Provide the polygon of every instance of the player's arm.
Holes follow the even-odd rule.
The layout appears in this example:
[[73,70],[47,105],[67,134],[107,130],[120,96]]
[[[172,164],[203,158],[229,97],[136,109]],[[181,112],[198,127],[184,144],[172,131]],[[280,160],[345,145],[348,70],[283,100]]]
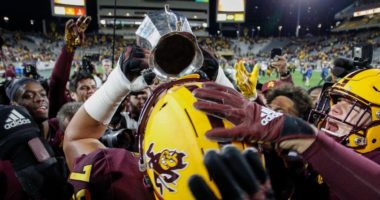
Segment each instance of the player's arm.
[[108,79],[84,104],[73,117],[66,130],[63,147],[69,168],[71,169],[74,163],[75,159],[84,154],[88,154],[100,148],[104,148],[105,147],[97,140],[102,136],[107,124],[110,122],[119,105],[122,101],[129,91],[136,91],[141,90],[147,86],[143,76],[141,76],[141,71],[148,67],[147,56],[148,52],[146,50],[136,46],[128,46],[120,58],[116,68],[111,73]]

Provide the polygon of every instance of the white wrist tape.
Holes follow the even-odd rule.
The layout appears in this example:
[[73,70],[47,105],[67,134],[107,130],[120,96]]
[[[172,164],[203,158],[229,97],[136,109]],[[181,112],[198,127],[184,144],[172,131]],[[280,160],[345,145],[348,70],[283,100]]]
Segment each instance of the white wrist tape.
[[84,107],[88,114],[94,119],[106,125],[111,121],[112,117],[116,111],[121,102],[127,94],[131,91],[138,91],[143,89],[147,86],[142,76],[138,77],[131,83],[125,76],[121,70],[120,66],[117,66],[111,73],[104,84],[84,103]]
[[231,82],[226,76],[222,68],[220,67],[219,67],[217,76],[215,82],[217,83],[225,86],[228,87],[235,89],[232,83]]

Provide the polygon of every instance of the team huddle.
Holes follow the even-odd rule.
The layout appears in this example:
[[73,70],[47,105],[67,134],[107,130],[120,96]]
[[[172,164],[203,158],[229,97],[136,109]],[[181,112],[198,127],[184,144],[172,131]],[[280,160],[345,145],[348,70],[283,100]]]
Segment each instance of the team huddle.
[[199,45],[186,18],[166,7],[165,10],[148,13],[136,33],[136,43],[127,46],[117,62],[116,67],[108,72],[105,78],[96,77],[88,68],[79,70],[70,78],[70,70],[75,50],[83,44],[90,17],[80,17],[75,23],[72,19],[66,23],[65,42],[48,83],[28,77],[14,79],[8,83],[5,92],[10,105],[0,105],[0,172],[0,199],[380,199],[380,136],[380,68],[357,68],[347,70],[338,80],[313,89],[318,90],[314,102],[311,94],[294,84],[285,55],[277,55],[270,65],[280,73],[278,80],[262,84],[258,84],[258,65],[250,69],[241,62],[235,66],[236,74],[232,79],[226,75],[213,52]]

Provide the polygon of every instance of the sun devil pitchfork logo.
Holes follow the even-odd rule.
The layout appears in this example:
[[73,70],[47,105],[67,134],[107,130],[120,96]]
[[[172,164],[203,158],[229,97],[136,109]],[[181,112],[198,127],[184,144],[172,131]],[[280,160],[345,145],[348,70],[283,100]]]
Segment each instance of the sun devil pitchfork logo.
[[176,190],[169,185],[176,185],[177,179],[181,176],[177,172],[177,170],[184,169],[187,165],[187,163],[184,163],[184,158],[186,155],[185,153],[174,150],[165,149],[160,152],[156,153],[152,151],[154,143],[151,143],[146,154],[150,159],[148,163],[149,168],[153,169],[155,185],[160,189],[160,194],[163,195],[163,188],[166,188],[170,192],[175,192]]

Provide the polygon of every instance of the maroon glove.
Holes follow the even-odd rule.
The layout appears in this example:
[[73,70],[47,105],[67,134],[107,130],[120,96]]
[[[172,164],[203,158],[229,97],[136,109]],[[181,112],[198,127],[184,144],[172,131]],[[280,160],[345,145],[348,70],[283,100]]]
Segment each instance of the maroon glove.
[[280,142],[287,139],[311,137],[315,137],[315,132],[307,123],[298,118],[288,116],[277,112],[253,102],[250,102],[238,92],[233,89],[216,84],[216,83],[209,82],[202,85],[204,86],[193,91],[194,96],[199,100],[193,104],[195,108],[217,117],[224,118],[237,126],[230,129],[220,128],[216,128],[209,131],[205,134],[208,138],[220,141],[242,140],[247,141],[255,140],[273,142]]

